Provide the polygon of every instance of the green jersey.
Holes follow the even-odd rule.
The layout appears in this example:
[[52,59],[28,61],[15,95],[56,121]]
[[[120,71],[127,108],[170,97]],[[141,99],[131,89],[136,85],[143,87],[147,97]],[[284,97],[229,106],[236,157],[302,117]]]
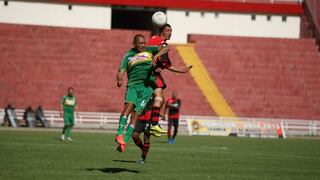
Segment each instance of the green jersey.
[[77,101],[75,97],[66,95],[64,96],[63,96],[61,100],[61,104],[63,105],[64,113],[72,114],[73,115],[76,104],[77,106]]
[[140,83],[144,83],[148,79],[152,72],[152,56],[158,52],[158,47],[156,46],[148,46],[145,51],[141,52],[138,52],[134,49],[129,50],[124,56],[120,65],[119,69],[127,72],[128,81],[128,85]]

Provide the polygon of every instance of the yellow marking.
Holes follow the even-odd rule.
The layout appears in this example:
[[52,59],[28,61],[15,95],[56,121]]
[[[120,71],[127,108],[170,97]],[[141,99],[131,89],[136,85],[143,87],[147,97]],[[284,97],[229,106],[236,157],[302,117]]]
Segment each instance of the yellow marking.
[[210,76],[205,67],[196,53],[193,46],[191,45],[177,45],[176,47],[185,64],[188,65],[193,65],[193,67],[190,72],[193,78],[199,87],[201,91],[208,101],[211,107],[216,113],[218,116],[225,117],[236,117],[236,115],[226,101],[223,96],[220,92],[214,81]]

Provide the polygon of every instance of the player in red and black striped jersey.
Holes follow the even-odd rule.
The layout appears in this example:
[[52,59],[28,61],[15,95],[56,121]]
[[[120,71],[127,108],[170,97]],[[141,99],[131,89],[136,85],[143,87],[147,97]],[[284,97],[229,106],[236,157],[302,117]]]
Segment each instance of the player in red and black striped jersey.
[[[168,143],[172,144],[175,143],[175,138],[178,132],[179,121],[180,113],[179,113],[181,106],[181,100],[177,98],[177,92],[173,91],[172,93],[172,97],[166,101],[165,108],[165,114],[168,113]],[[173,135],[171,135],[171,129],[173,125],[174,129]]]
[[[161,128],[158,124],[160,117],[160,111],[163,104],[164,99],[163,96],[163,91],[167,86],[165,81],[162,75],[161,74],[161,70],[167,69],[173,72],[180,73],[187,73],[192,67],[193,66],[184,67],[186,68],[179,69],[173,66],[169,57],[168,53],[163,54],[163,55],[156,59],[156,61],[154,65],[155,66],[156,82],[154,89],[154,102],[152,107],[151,122],[150,132],[154,135],[152,132],[165,133],[166,131]],[[167,24],[160,28],[159,29],[159,34],[152,36],[148,43],[148,46],[168,46],[167,42],[165,41],[170,40],[172,32],[172,27],[168,24]]]

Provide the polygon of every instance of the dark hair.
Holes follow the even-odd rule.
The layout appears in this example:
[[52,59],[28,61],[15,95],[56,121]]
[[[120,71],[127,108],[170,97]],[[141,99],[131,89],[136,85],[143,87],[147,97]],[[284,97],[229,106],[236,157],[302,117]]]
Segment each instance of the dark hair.
[[162,33],[166,26],[167,27],[171,27],[171,25],[167,23],[165,25],[159,28],[159,33]]
[[73,90],[75,89],[73,87],[69,87],[68,90],[68,91]]
[[134,43],[139,39],[137,38],[142,38],[140,37],[144,38],[144,35],[140,34],[136,34],[133,39],[133,43]]

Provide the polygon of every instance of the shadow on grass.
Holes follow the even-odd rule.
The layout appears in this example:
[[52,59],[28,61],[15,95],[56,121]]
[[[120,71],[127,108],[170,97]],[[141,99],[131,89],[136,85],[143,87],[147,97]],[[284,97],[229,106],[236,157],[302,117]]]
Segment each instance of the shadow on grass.
[[100,171],[104,173],[110,173],[114,174],[124,172],[136,173],[140,173],[139,171],[135,170],[131,170],[124,168],[88,168],[85,170],[92,171],[96,171],[94,170]]
[[114,162],[118,162],[131,163],[138,163],[136,161],[132,161],[124,160],[113,160]]

